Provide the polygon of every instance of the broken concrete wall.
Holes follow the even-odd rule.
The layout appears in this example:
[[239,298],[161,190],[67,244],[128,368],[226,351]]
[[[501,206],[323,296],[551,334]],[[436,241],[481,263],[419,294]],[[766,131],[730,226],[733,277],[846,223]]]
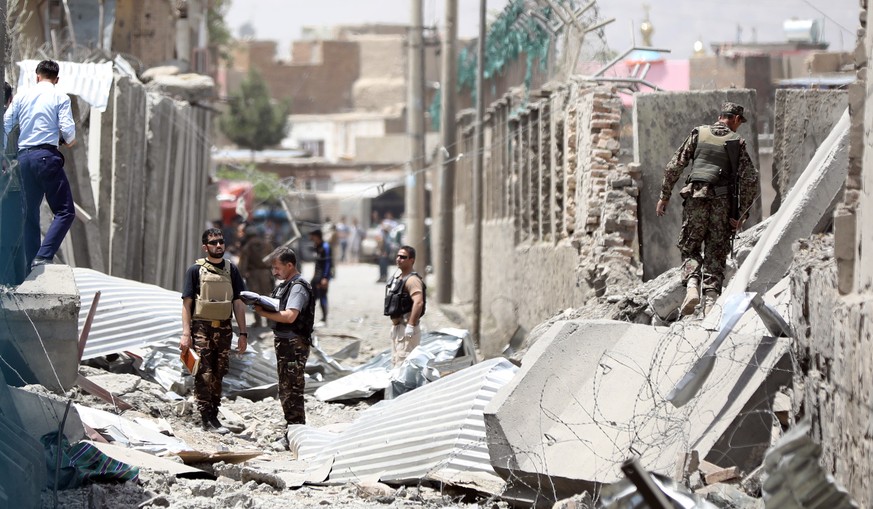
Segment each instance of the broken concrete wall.
[[773,186],[776,192],[776,197],[771,209],[771,213],[775,212],[810,160],[819,146],[823,142],[848,106],[848,92],[841,90],[805,90],[781,89],[776,91],[775,118],[775,128],[773,144]]
[[206,208],[209,187],[211,112],[204,108],[146,91],[144,86],[128,77],[115,75],[107,111],[88,110],[77,100],[78,109],[87,120],[78,125],[83,142],[66,151],[75,201],[86,214],[80,213],[70,235],[72,250],[64,253],[65,260],[76,266],[94,269],[115,276],[155,284],[170,289],[180,289],[184,269],[198,254],[199,238],[207,221]]
[[[759,465],[771,439],[772,413],[768,411],[779,388],[790,383],[787,339],[768,338],[755,314],[746,314],[728,338],[730,346],[719,350],[713,371],[696,397],[680,409],[667,402],[666,395],[692,365],[711,338],[710,333],[694,323],[675,324],[671,329],[604,320],[558,320],[528,351],[515,378],[497,393],[484,411],[490,453],[495,470],[511,484],[536,490],[545,502],[591,489],[621,479],[620,464],[630,455],[639,456],[645,469],[668,475],[672,472],[678,453],[697,451],[702,458],[747,472]],[[770,306],[786,299],[767,295]]]
[[3,290],[0,294],[0,313],[4,327],[0,328],[0,366],[8,383],[12,385],[40,384],[55,392],[62,392],[70,389],[75,383],[78,371],[78,328],[79,296],[71,267],[64,265],[44,265],[31,272],[23,283],[13,290]]
[[[758,148],[757,114],[755,110],[756,94],[754,90],[726,89],[724,90],[685,92],[659,92],[636,95],[633,113],[635,138],[634,143],[634,161],[640,164],[642,179],[639,207],[643,212],[640,219],[640,250],[643,268],[643,279],[648,280],[681,263],[679,252],[676,247],[682,219],[681,199],[678,195],[679,188],[690,170],[689,168],[674,188],[672,198],[669,203],[666,216],[657,217],[654,213],[660,193],[664,169],[676,150],[694,127],[715,122],[718,116],[722,102],[729,101],[744,105],[747,122],[737,131],[746,141],[747,149],[754,163],[758,166]],[[757,201],[750,212],[749,226],[761,220],[760,205]]]
[[792,324],[797,339],[796,350],[798,369],[795,384],[795,408],[811,418],[813,435],[821,441],[823,466],[844,486],[860,507],[869,507],[873,502],[873,489],[869,481],[873,474],[869,459],[873,453],[871,394],[873,387],[873,366],[870,361],[870,352],[873,348],[873,292],[873,254],[868,246],[873,246],[873,230],[869,226],[873,213],[873,203],[869,191],[873,185],[873,104],[865,99],[873,90],[867,76],[873,49],[873,34],[867,29],[868,1],[862,0],[857,45],[853,55],[858,81],[850,85],[848,102],[850,114],[848,168],[843,202],[834,214],[834,236],[801,241],[796,247],[795,265],[791,274],[792,288]]
[[869,507],[873,501],[873,488],[869,481],[873,476],[873,465],[869,460],[873,452],[873,439],[869,432],[873,423],[870,392],[873,387],[873,369],[869,355],[873,347],[873,320],[873,300],[867,295],[840,296],[837,290],[837,267],[834,257],[834,237],[824,236],[801,241],[797,245],[797,253],[791,275],[792,306],[790,314],[796,339],[795,350],[796,363],[794,409],[803,416],[809,417],[812,424],[812,435],[821,443],[823,465],[848,491],[860,507]]
[[[573,81],[531,92],[527,98],[520,94],[509,94],[490,106],[487,120],[483,180],[483,253],[473,253],[472,182],[473,157],[462,157],[458,162],[455,194],[454,259],[457,267],[470,267],[473,255],[483,256],[482,321],[486,329],[480,346],[486,356],[498,354],[519,327],[523,332],[565,308],[577,307],[595,294],[607,294],[609,286],[637,278],[637,217],[638,173],[636,168],[618,164],[620,111],[621,103],[614,89]],[[467,113],[459,115],[459,153],[474,153],[473,117]],[[454,301],[469,302],[473,298],[468,271],[454,270]]]

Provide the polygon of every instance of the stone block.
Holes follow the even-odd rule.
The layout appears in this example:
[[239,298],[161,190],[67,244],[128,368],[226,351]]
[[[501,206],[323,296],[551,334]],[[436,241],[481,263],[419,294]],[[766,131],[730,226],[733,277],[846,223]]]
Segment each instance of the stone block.
[[0,366],[9,385],[41,384],[53,392],[62,392],[70,389],[75,383],[78,372],[78,330],[79,296],[71,267],[64,265],[46,265],[35,268],[13,292],[0,292],[0,312],[6,325],[0,332],[0,355],[5,360]]

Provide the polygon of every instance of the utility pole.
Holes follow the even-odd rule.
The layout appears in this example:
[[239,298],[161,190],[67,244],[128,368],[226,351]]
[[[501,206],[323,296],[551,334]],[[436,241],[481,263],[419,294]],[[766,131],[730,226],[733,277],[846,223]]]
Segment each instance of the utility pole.
[[410,159],[407,169],[405,190],[406,238],[405,243],[417,249],[417,263],[422,271],[428,262],[426,254],[424,219],[425,175],[424,117],[423,102],[424,90],[423,23],[422,0],[411,0],[412,13],[411,24],[408,36],[408,60],[409,64],[407,108],[407,131],[410,143]]
[[473,177],[473,256],[473,308],[472,335],[476,346],[481,346],[482,282],[482,243],[483,193],[484,127],[483,123],[484,115],[484,72],[486,25],[486,8],[487,0],[480,0],[480,9],[476,89],[476,105],[475,146]]
[[442,160],[439,183],[439,234],[438,245],[434,251],[434,265],[437,279],[436,294],[438,303],[451,303],[453,290],[453,239],[455,170],[458,151],[456,122],[457,76],[457,39],[458,33],[457,20],[458,0],[446,0],[445,25],[441,59],[441,131],[442,147],[441,154]]

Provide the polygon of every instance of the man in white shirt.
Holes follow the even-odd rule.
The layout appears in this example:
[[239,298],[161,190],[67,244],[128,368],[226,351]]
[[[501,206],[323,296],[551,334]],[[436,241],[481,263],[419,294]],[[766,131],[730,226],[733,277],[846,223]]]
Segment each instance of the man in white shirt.
[[[69,96],[57,90],[59,67],[55,61],[43,60],[36,67],[37,81],[36,86],[16,96],[4,117],[4,130],[7,137],[16,124],[20,126],[18,157],[24,195],[24,252],[31,269],[36,266],[51,263],[75,217],[74,203],[70,185],[64,170],[64,157],[57,148],[61,142],[71,147],[76,141],[76,133],[71,111],[71,102]],[[45,238],[40,243],[39,208],[44,196],[54,216]]]

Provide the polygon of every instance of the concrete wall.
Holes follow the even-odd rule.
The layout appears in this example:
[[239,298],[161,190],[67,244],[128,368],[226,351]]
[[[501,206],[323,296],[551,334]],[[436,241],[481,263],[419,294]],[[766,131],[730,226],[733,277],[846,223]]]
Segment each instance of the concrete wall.
[[780,62],[782,58],[778,55],[749,55],[745,56],[714,56],[690,59],[690,90],[714,90],[732,88],[741,88],[752,89],[757,92],[754,103],[743,104],[748,109],[756,109],[757,118],[756,123],[757,130],[761,132],[772,132],[773,97],[774,91],[773,79],[779,78],[773,75],[774,62]]
[[[676,246],[682,220],[682,201],[677,192],[691,168],[688,168],[676,186],[665,217],[657,217],[654,213],[660,193],[664,169],[676,150],[695,126],[713,123],[717,119],[722,101],[733,101],[746,107],[745,115],[749,122],[742,125],[738,132],[746,141],[747,149],[754,163],[758,167],[758,133],[756,127],[757,115],[754,109],[756,93],[752,90],[729,89],[712,91],[674,92],[660,92],[636,95],[633,112],[634,130],[636,134],[634,146],[634,159],[640,166],[642,174],[641,196],[638,203],[643,212],[640,219],[640,237],[644,279],[648,280],[681,263],[680,255]],[[761,216],[759,200],[751,211],[749,225],[759,222]]]
[[869,460],[873,452],[873,438],[868,431],[873,425],[873,414],[870,410],[870,392],[873,387],[873,368],[869,354],[873,347],[873,330],[870,325],[873,314],[873,301],[868,294],[840,297],[837,288],[837,268],[833,256],[833,237],[824,237],[800,242],[796,247],[795,266],[791,274],[792,307],[790,314],[796,341],[796,355],[794,409],[811,419],[813,437],[822,444],[822,465],[845,487],[860,507],[869,507],[873,501],[873,486],[869,481],[873,476],[873,465]]
[[796,244],[795,267],[791,274],[792,310],[790,314],[796,339],[795,409],[809,416],[813,424],[812,435],[822,444],[822,465],[844,486],[860,507],[873,506],[873,466],[869,460],[873,452],[873,414],[870,409],[873,374],[870,353],[873,348],[873,292],[873,253],[868,247],[873,245],[873,232],[868,223],[873,216],[873,200],[869,192],[873,185],[873,104],[865,100],[873,90],[866,77],[873,51],[873,34],[865,27],[869,8],[867,0],[862,0],[857,45],[854,54],[854,64],[859,80],[850,86],[848,97],[850,117],[848,172],[843,200],[834,215],[835,229],[833,238],[813,238]]
[[[476,256],[482,256],[482,353],[488,357],[498,354],[518,328],[525,332],[547,318],[570,307],[578,307],[595,294],[607,294],[611,285],[637,276],[638,259],[636,253],[638,170],[618,164],[620,101],[614,89],[573,81],[531,92],[527,98],[510,93],[491,105],[486,123],[483,175],[483,251],[477,254],[472,248],[472,157],[461,157],[456,166],[454,226],[454,255],[453,302],[468,303],[473,298],[468,269]],[[473,154],[473,118],[467,111],[459,114],[458,153]]]
[[211,144],[210,137],[212,114],[210,110],[167,98],[145,90],[144,86],[125,77],[116,76],[106,112],[88,111],[85,104],[77,100],[77,109],[87,121],[78,125],[80,143],[65,152],[74,198],[90,219],[80,214],[69,236],[72,249],[63,251],[65,258],[71,265],[96,269],[111,275],[155,284],[169,289],[180,290],[184,270],[200,253],[200,236],[206,223]]
[[173,4],[164,0],[116,0],[116,17],[112,37],[112,51],[135,56],[146,68],[160,64],[175,57],[176,35],[175,14]]
[[775,128],[773,146],[773,185],[777,195],[772,211],[777,210],[782,199],[794,184],[813,156],[816,150],[832,129],[848,106],[848,92],[839,90],[793,90],[787,89],[776,91],[775,118]]

